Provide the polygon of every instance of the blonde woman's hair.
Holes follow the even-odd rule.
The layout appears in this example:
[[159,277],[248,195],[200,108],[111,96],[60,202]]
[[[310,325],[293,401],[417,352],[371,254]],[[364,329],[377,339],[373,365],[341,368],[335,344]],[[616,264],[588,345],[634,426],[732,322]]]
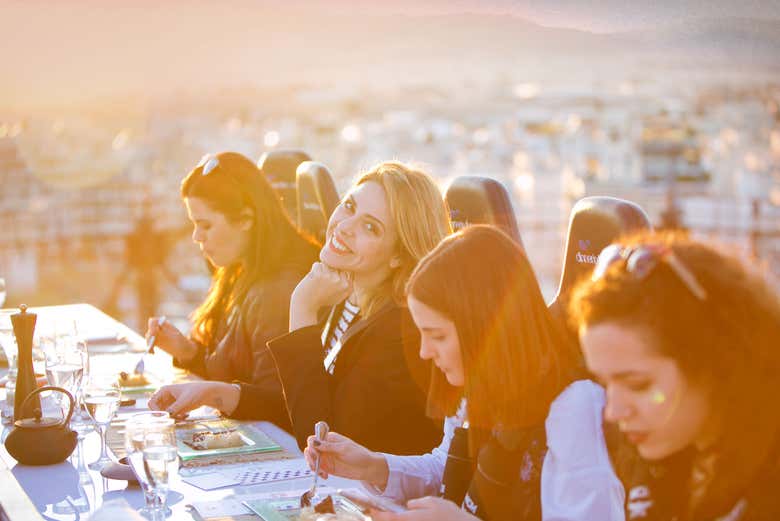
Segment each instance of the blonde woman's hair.
[[405,285],[418,262],[426,255],[444,238],[452,232],[447,206],[440,191],[429,175],[422,171],[398,161],[386,161],[376,166],[359,178],[356,185],[372,181],[381,185],[385,192],[390,212],[397,229],[400,264],[392,273],[391,277],[375,293],[370,300],[369,309],[365,311],[369,315],[390,299],[401,305],[405,305]]

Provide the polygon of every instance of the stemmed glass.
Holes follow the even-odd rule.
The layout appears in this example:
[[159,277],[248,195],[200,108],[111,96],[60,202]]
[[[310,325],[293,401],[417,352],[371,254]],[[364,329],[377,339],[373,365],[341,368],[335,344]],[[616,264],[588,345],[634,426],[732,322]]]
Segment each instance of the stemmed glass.
[[71,429],[77,433],[77,444],[76,449],[73,454],[71,460],[75,465],[79,475],[79,481],[83,484],[90,484],[92,479],[90,475],[85,461],[84,446],[84,440],[87,434],[94,429],[93,423],[86,410],[83,404],[83,400],[79,392],[79,397],[75,398],[76,404],[71,420]]
[[6,391],[5,398],[5,402],[0,413],[3,423],[13,423],[13,413],[15,384],[17,373],[17,356],[18,352],[9,314],[4,313],[0,315],[0,345],[8,362],[8,380],[5,386]]
[[106,464],[112,462],[107,453],[106,432],[119,407],[121,395],[118,385],[115,381],[98,381],[92,380],[83,390],[83,401],[89,415],[98,427],[101,439],[101,451],[99,459],[88,466],[91,470],[100,470]]
[[172,512],[165,506],[169,489],[170,475],[178,473],[178,460],[174,424],[174,420],[164,411],[150,411],[132,415],[125,424],[125,447],[128,453],[128,460],[144,491],[145,505],[139,512],[147,518],[153,520],[163,519]]
[[[82,382],[85,366],[88,362],[87,352],[82,351],[75,342],[67,341],[57,342],[49,349],[45,350],[45,366],[47,379],[51,385],[64,388],[73,396],[77,398]],[[64,399],[58,399],[61,408],[65,406]],[[65,397],[58,393],[58,397]]]
[[71,420],[71,427],[77,434],[77,447],[72,459],[75,463],[79,474],[80,482],[85,485],[91,483],[91,477],[88,472],[84,457],[83,442],[88,433],[94,430],[94,426],[85,407],[83,399],[83,387],[82,383],[89,381],[90,376],[89,369],[89,358],[86,341],[78,334],[78,330],[75,321],[73,321],[73,334],[72,338],[74,351],[79,353],[82,362],[83,372],[80,384],[73,394],[76,405]]

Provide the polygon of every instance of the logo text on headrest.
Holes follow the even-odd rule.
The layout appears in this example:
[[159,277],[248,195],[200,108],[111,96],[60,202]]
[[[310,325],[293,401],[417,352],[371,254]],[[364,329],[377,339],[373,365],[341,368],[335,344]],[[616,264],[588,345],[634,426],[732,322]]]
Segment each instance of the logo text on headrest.
[[582,264],[596,264],[598,260],[598,256],[596,255],[585,254],[578,251],[575,257],[576,262]]
[[470,223],[467,221],[458,221],[452,220],[451,224],[453,231],[458,231],[469,226]]

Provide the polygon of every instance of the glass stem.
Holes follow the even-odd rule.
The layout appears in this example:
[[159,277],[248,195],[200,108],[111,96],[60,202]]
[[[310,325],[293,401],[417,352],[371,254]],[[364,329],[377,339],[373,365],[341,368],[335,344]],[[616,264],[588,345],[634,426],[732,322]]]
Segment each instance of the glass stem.
[[99,461],[101,461],[109,459],[107,452],[107,440],[106,442],[107,425],[103,424],[99,424],[99,429],[101,440],[101,451]]
[[78,437],[76,449],[76,455],[77,471],[80,478],[80,482],[83,482],[84,479],[89,479],[89,473],[86,464],[84,450],[84,442],[83,435],[79,435]]

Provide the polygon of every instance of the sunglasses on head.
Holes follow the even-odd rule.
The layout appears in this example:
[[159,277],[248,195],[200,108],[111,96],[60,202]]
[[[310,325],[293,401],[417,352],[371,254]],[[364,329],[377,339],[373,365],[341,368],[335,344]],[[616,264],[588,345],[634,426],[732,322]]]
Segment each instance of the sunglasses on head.
[[639,280],[646,278],[657,266],[659,262],[665,262],[691,293],[700,300],[705,300],[707,296],[706,292],[690,270],[680,261],[671,248],[661,245],[641,245],[627,248],[617,244],[613,244],[603,249],[592,272],[592,280],[595,281],[603,277],[609,268],[618,261],[624,262],[625,270]]
[[196,167],[202,167],[202,175],[205,176],[212,172],[215,168],[219,166],[219,159],[215,155],[211,154],[205,154],[202,158]]

